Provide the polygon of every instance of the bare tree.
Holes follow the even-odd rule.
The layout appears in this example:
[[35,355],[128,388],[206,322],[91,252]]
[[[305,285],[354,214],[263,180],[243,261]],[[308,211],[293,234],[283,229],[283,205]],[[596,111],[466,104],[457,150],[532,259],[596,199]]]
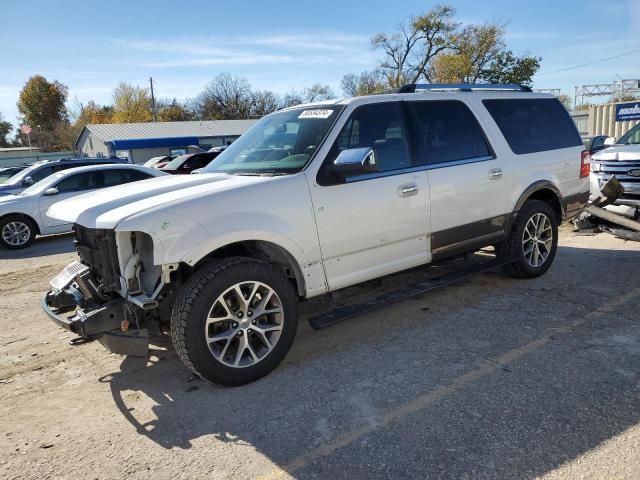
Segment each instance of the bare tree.
[[377,93],[385,90],[386,86],[384,77],[379,68],[371,71],[364,71],[357,75],[352,73],[343,76],[341,83],[341,87],[345,95],[352,97]]
[[273,92],[266,90],[261,91],[252,92],[252,99],[250,113],[251,117],[260,117],[276,111],[279,106],[279,99]]
[[319,83],[316,83],[309,87],[304,90],[305,101],[310,103],[332,99],[336,97],[333,91],[329,85],[323,85]]
[[459,24],[454,21],[455,8],[444,5],[438,5],[421,15],[412,17],[400,26],[397,32],[392,34],[380,33],[374,36],[371,41],[374,48],[380,50],[384,53],[384,58],[380,65],[381,70],[386,79],[386,83],[391,87],[398,87],[406,83],[414,83],[421,78],[429,79],[429,70],[430,63],[437,55],[454,47]]
[[283,95],[281,99],[280,98],[280,103],[279,108],[285,108],[302,104],[304,103],[304,98],[303,94],[295,90],[291,90],[291,91]]
[[192,108],[197,112],[196,117],[203,119],[242,119],[249,118],[251,110],[252,100],[251,88],[247,79],[242,77],[235,76],[225,72],[219,74],[206,86],[204,90],[191,104]]

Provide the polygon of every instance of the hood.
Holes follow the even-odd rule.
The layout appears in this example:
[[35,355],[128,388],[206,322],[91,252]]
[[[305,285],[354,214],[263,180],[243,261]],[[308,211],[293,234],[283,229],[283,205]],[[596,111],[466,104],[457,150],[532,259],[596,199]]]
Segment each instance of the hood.
[[598,161],[621,161],[640,160],[640,145],[616,145],[595,153],[592,157],[593,160]]
[[6,193],[1,196],[0,197],[0,207],[11,204],[22,199],[27,198],[24,196],[19,196],[14,194]]
[[88,228],[112,229],[123,220],[133,215],[162,206],[173,206],[195,197],[212,195],[217,192],[267,180],[269,177],[229,175],[228,174],[209,174],[174,176],[164,176],[104,189],[94,192],[73,197],[53,204],[47,212],[48,216],[69,223],[77,223]]

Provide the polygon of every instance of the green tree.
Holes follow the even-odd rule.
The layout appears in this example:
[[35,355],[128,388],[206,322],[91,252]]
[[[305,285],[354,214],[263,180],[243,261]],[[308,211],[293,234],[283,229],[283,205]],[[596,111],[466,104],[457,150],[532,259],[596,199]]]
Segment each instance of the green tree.
[[430,80],[434,83],[460,83],[465,82],[465,79],[469,77],[470,73],[473,69],[468,56],[455,53],[443,53],[435,58],[432,63],[430,71]]
[[9,147],[10,143],[7,139],[13,128],[13,125],[9,122],[4,120],[2,115],[0,112],[0,147]]
[[516,83],[531,86],[533,77],[540,67],[541,58],[525,55],[517,57],[511,50],[504,50],[497,54],[492,60],[487,67],[481,71],[480,78],[489,83]]
[[58,122],[63,122],[68,120],[65,104],[68,94],[68,88],[58,81],[48,82],[46,78],[40,75],[36,75],[28,79],[20,93],[17,105],[19,111],[23,116],[23,121],[33,128],[37,128],[42,130],[53,129]]
[[113,123],[149,122],[153,120],[152,105],[149,89],[140,87],[134,86],[126,82],[121,82],[115,89],[113,95],[114,102],[113,109]]

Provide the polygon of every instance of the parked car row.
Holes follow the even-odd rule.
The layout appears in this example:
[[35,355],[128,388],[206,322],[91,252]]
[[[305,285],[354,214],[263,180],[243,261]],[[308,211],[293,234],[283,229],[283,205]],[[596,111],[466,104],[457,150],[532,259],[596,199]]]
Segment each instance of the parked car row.
[[177,156],[170,155],[154,157],[145,162],[144,166],[161,170],[170,174],[186,174],[195,173],[206,166],[226,149],[226,146],[214,147],[207,151],[193,153],[189,153]]
[[85,157],[81,158],[63,158],[56,160],[47,160],[35,163],[25,167],[7,167],[16,169],[12,175],[4,180],[4,182],[0,181],[0,195],[15,194],[19,193],[34,184],[57,172],[71,168],[93,165],[118,164],[125,164],[129,163],[127,159],[117,157],[99,158],[94,158]]
[[[63,165],[67,167],[45,177],[19,192],[6,194],[0,198],[0,245],[13,250],[25,248],[31,244],[36,235],[44,235],[68,232],[73,228],[73,224],[52,218],[46,212],[56,202],[100,189],[166,175],[165,172],[131,164],[95,162],[91,164],[73,168],[68,167],[69,163],[76,165],[83,162],[52,162],[51,167],[56,168]],[[43,175],[43,170],[39,166],[30,172],[38,179]]]
[[130,164],[127,159],[115,157],[103,158],[65,158],[54,160],[47,160],[28,165],[0,168],[0,245],[13,250],[28,247],[37,235],[64,233],[72,230],[72,224],[56,221],[47,216],[47,210],[55,202],[96,190],[169,174],[178,175],[195,173],[205,167],[223,151],[227,146],[213,148],[205,152],[154,157],[141,166]]

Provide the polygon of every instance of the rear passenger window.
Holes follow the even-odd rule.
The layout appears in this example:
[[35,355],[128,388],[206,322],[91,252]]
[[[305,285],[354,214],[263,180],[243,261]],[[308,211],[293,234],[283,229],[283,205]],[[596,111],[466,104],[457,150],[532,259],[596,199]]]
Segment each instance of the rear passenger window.
[[86,172],[68,176],[56,184],[55,186],[59,191],[61,193],[81,191],[99,188],[102,186],[102,178],[100,172]]
[[124,172],[121,170],[115,170],[111,169],[109,170],[105,170],[102,172],[103,182],[102,187],[109,187],[119,185],[125,182],[123,175]]
[[582,145],[581,139],[575,126],[567,111],[557,99],[551,98],[543,99],[506,99],[484,100],[483,103],[499,127],[511,149],[516,154],[525,154],[571,147]]
[[124,183],[133,182],[148,179],[153,177],[147,173],[142,172],[137,170],[127,170],[123,172],[124,178]]
[[50,167],[44,167],[38,170],[37,170],[30,175],[35,183],[36,183],[42,180],[50,175],[54,172],[53,168],[49,166]]
[[477,121],[466,105],[458,101],[414,101],[410,102],[418,119],[420,136],[423,142],[425,153],[423,163],[432,164],[491,156],[491,153],[483,133]]

